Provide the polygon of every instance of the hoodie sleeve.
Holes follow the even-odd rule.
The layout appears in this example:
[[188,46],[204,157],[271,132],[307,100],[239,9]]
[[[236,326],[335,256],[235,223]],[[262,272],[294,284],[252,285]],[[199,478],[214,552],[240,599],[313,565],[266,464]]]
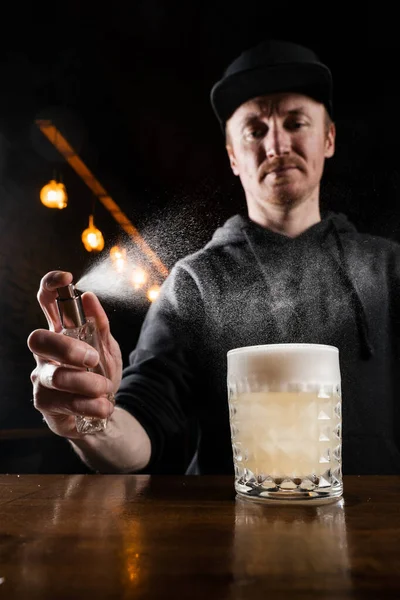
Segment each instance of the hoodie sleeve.
[[184,473],[196,449],[197,437],[197,426],[194,407],[194,389],[196,389],[196,355],[199,344],[199,333],[203,325],[203,306],[197,285],[186,269],[176,265],[161,288],[160,296],[151,306],[144,321],[136,348],[130,355],[130,365],[124,370],[121,384],[116,397],[117,404],[132,414],[143,426],[150,438],[152,451],[149,465],[143,470],[147,473]]

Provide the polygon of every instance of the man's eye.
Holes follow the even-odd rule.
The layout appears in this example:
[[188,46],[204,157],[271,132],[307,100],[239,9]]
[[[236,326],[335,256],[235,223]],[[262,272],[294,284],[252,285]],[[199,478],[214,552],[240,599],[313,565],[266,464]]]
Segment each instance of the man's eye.
[[258,139],[262,138],[264,134],[264,130],[260,129],[252,129],[247,131],[246,137],[251,140]]
[[289,129],[291,129],[295,130],[300,129],[306,125],[306,123],[302,122],[292,122],[287,125]]

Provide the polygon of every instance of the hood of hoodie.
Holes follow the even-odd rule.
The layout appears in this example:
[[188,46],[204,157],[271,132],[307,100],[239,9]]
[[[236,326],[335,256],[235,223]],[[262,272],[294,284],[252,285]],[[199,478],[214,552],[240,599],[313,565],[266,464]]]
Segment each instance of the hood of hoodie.
[[290,238],[282,234],[277,233],[263,227],[252,221],[247,217],[240,215],[236,215],[228,219],[223,226],[217,229],[205,248],[214,248],[220,246],[242,242],[247,240],[246,232],[250,230],[257,231],[261,234],[278,243],[289,243],[296,239],[308,237],[325,239],[334,227],[338,234],[348,233],[357,231],[355,227],[344,214],[339,213],[327,212],[321,220],[296,238]]
[[347,234],[353,234],[357,232],[355,227],[344,214],[339,213],[327,212],[320,221],[309,228],[297,237],[293,238],[274,232],[255,223],[247,217],[236,215],[227,220],[224,225],[216,230],[212,238],[205,248],[214,248],[237,243],[247,243],[261,271],[263,271],[262,261],[260,257],[260,244],[267,244],[284,245],[302,243],[318,243],[322,251],[327,253],[334,262],[343,285],[347,289],[349,296],[349,301],[352,305],[360,341],[362,359],[367,360],[373,356],[374,350],[371,343],[365,308],[356,285],[351,276],[344,245],[341,239]]

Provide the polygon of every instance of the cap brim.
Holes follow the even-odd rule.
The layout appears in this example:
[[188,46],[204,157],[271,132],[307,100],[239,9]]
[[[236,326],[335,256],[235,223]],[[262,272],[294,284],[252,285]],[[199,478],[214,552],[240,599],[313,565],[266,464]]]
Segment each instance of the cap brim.
[[223,126],[239,106],[252,99],[261,96],[274,93],[283,93],[287,92],[302,93],[309,96],[326,105],[332,117],[332,79],[330,71],[326,66],[320,63],[310,64],[294,63],[276,65],[248,70],[225,77],[214,85],[211,92],[211,104],[216,115]]

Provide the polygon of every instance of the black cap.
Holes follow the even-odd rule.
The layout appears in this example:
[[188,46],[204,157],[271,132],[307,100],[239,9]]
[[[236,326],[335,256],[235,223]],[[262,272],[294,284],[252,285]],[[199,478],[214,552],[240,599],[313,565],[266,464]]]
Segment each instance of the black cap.
[[215,113],[223,128],[236,109],[245,102],[259,96],[275,93],[291,92],[304,94],[311,97],[325,105],[329,114],[333,119],[332,92],[332,78],[331,73],[327,66],[320,62],[318,57],[312,50],[292,42],[269,40],[263,42],[256,46],[245,51],[227,67],[221,80],[214,85],[211,92],[211,103]]

